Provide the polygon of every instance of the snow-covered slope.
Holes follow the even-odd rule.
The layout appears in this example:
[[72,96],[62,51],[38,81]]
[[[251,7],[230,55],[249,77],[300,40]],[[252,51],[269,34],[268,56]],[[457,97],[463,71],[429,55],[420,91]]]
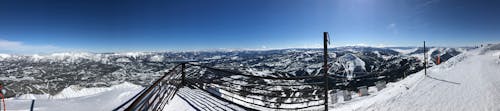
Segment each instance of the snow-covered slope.
[[379,92],[374,93],[369,96],[356,99],[342,103],[335,104],[332,110],[336,110],[385,111],[391,110],[398,111],[461,111],[491,111],[500,110],[500,85],[500,44],[478,49],[467,52],[452,58],[448,62],[428,69],[428,76],[425,76],[423,70],[410,76],[405,79],[395,83],[388,84],[388,88],[384,89]]
[[347,76],[349,77],[353,77],[354,76],[353,73],[356,72],[362,72],[366,71],[365,66],[365,62],[355,55],[350,53],[339,57],[338,60],[340,65],[345,68],[347,72]]
[[7,58],[11,57],[12,56],[8,54],[4,54],[0,53],[0,61],[2,61]]
[[35,100],[34,110],[39,111],[108,111],[113,109],[120,105],[129,99],[140,91],[143,87],[129,83],[125,83],[117,85],[107,88],[78,88],[74,86],[66,88],[60,93],[54,96],[44,95],[40,95],[28,94],[15,98],[10,98],[5,100],[7,109],[9,111],[25,111],[30,110],[31,100]]

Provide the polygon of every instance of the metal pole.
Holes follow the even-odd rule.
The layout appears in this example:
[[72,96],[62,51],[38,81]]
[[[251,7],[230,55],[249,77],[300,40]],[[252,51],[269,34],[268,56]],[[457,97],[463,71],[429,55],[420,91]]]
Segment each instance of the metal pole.
[[325,73],[324,74],[325,90],[324,95],[325,93],[325,111],[329,110],[328,109],[328,91],[329,87],[328,83],[329,85],[328,78],[328,59],[327,61],[328,56],[327,49],[328,49],[327,45],[328,39],[327,40],[328,36],[328,32],[324,32],[324,58],[323,56],[324,63],[324,67],[323,65]]
[[424,75],[427,76],[427,70],[426,72],[427,65],[426,52],[427,54],[426,50],[425,41],[424,42]]
[[34,107],[35,100],[33,98],[31,105],[30,111],[33,111]]
[[186,84],[185,80],[186,82],[185,77],[185,63],[182,63],[181,73],[182,75],[182,85],[184,86],[186,85],[185,82]]

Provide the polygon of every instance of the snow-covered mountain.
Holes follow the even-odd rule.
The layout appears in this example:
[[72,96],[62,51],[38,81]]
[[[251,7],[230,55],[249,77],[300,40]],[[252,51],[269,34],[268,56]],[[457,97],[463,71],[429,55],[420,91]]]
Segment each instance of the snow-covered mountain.
[[[204,65],[227,69],[231,69],[250,74],[265,76],[283,77],[317,75],[320,74],[322,65],[322,49],[282,49],[280,50],[248,51],[202,51],[180,52],[141,52],[119,53],[93,53],[79,52],[59,53],[40,55],[22,55],[0,54],[0,79],[7,90],[6,97],[12,97],[19,96],[23,94],[46,94],[55,95],[71,85],[76,85],[87,88],[94,87],[107,87],[125,82],[146,86],[161,75],[164,70],[168,69],[174,65],[165,62],[179,60],[197,60]],[[402,72],[410,73],[419,71],[423,68],[421,62],[420,56],[423,52],[419,50],[403,53],[399,50],[392,48],[350,47],[341,47],[329,49],[329,64],[331,67],[329,71],[332,74],[355,76],[352,72],[379,72],[389,75],[401,75]],[[442,61],[446,61],[445,56],[454,56],[469,49],[470,48],[435,48],[435,50],[428,50],[430,60],[435,55],[442,55]]]
[[[139,86],[126,91],[118,87],[129,83],[147,86],[167,69],[175,65],[167,61],[186,60],[196,60],[203,65],[224,69],[228,69],[259,76],[289,77],[302,76],[314,76],[322,74],[322,49],[283,49],[281,50],[251,51],[213,51],[171,52],[97,53],[58,53],[43,55],[22,55],[0,54],[0,79],[7,90],[6,97],[12,97],[7,101],[11,101],[23,108],[28,102],[18,102],[27,99],[35,99],[43,101],[42,108],[63,108],[55,107],[52,103],[60,101],[90,102],[91,98],[110,98],[106,96],[99,97],[99,95],[119,94],[125,96],[119,91],[125,91],[129,96],[136,93]],[[354,77],[369,73],[375,73],[390,77],[389,81],[401,79],[403,74],[412,74],[423,69],[422,57],[424,52],[422,48],[383,48],[361,47],[340,47],[329,49],[329,58],[330,74],[343,75],[350,77]],[[473,48],[437,48],[433,47],[426,50],[430,61],[437,56],[441,56],[442,61],[446,61],[450,58],[466,52]],[[194,77],[200,77],[208,73],[194,68],[188,68],[187,72]],[[112,100],[119,104],[126,99]],[[251,81],[246,84],[253,82],[273,82],[271,81]],[[444,63],[452,64],[457,62],[453,61]],[[338,108],[350,108],[348,105]],[[363,85],[373,85],[364,83],[357,83]],[[124,85],[130,88],[134,85]],[[110,104],[105,101],[101,104]],[[447,65],[442,63],[441,67]],[[430,66],[435,65],[430,62]]]

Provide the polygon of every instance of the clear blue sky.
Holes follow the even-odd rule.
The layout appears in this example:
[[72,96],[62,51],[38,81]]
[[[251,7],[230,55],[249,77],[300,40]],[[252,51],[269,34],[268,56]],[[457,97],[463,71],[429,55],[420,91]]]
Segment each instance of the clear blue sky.
[[475,1],[471,0],[151,0],[147,1],[137,0],[0,0],[0,52],[67,51],[82,50],[98,52],[125,51],[185,50],[215,49],[222,48],[248,48],[252,49],[265,48],[316,47],[322,43],[322,32],[327,31],[331,33],[333,46],[357,45],[384,46],[413,46],[420,45],[423,40],[428,40],[430,45],[441,46],[460,46],[491,42],[500,42],[500,2],[496,0]]

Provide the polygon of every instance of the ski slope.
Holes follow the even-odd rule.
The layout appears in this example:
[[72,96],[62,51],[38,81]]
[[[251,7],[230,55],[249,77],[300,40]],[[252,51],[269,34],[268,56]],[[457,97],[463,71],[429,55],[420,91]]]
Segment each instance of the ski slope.
[[[106,88],[79,88],[75,86],[68,87],[56,95],[45,95],[27,94],[19,96],[20,97],[6,99],[7,111],[30,111],[31,101],[35,99],[34,110],[39,111],[109,111],[114,109],[141,91],[144,87],[129,83],[121,84]],[[180,89],[178,93],[173,97],[165,107],[163,111],[194,111],[198,109],[201,110],[239,111],[246,110],[238,106],[214,97],[207,93],[198,89],[192,89],[185,87]]]
[[9,98],[5,100],[6,104],[7,111],[30,111],[31,101],[35,99],[34,110],[37,111],[109,111],[115,108],[123,103],[141,91],[143,87],[130,83],[121,84],[106,88],[81,88],[69,87],[65,89],[60,93],[56,95],[52,96],[48,95],[40,95],[28,94],[15,98]]
[[388,84],[388,88],[384,89],[379,92],[374,93],[366,97],[362,97],[349,101],[332,105],[331,110],[342,110],[377,111],[496,111],[500,109],[500,44],[477,49],[457,56],[442,64],[428,69],[428,76],[424,75],[424,71],[419,72],[408,77],[398,82]]

